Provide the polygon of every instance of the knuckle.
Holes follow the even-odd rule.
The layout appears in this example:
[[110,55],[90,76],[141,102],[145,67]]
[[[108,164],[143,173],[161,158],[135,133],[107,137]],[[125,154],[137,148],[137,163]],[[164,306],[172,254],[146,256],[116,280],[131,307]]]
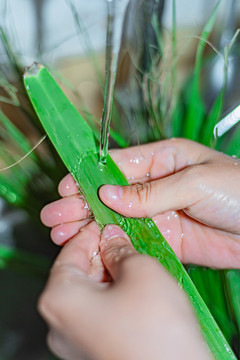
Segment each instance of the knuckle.
[[133,192],[137,198],[139,202],[145,204],[150,200],[152,192],[152,184],[151,182],[147,182],[145,183],[138,183],[134,185],[133,186],[132,188]]

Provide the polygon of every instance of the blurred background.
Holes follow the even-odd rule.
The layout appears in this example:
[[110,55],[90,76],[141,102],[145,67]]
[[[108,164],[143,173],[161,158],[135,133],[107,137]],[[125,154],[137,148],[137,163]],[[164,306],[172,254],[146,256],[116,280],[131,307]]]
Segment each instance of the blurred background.
[[[22,83],[23,68],[36,60],[48,67],[66,93],[89,123],[98,138],[103,101],[105,67],[105,48],[107,25],[107,0],[0,0],[0,258],[0,360],[48,360],[56,358],[46,349],[45,340],[47,330],[36,310],[37,299],[45,283],[49,269],[59,249],[51,243],[48,230],[39,223],[39,212],[43,205],[58,198],[56,185],[67,172],[47,138],[17,166],[9,167],[30,152],[44,135],[43,131],[29,102]],[[240,53],[238,32],[240,5],[238,0],[222,0],[216,9],[217,1],[197,0],[190,2],[186,0],[116,0],[118,17],[123,19],[123,26],[118,27],[120,46],[116,84],[110,145],[119,147],[177,136],[187,137],[237,157],[240,155],[240,130],[238,124],[221,138],[215,140],[212,129],[220,119],[240,103],[240,86],[239,71]],[[239,353],[240,303],[240,277],[238,271],[217,271],[189,266],[188,271],[238,357]]]

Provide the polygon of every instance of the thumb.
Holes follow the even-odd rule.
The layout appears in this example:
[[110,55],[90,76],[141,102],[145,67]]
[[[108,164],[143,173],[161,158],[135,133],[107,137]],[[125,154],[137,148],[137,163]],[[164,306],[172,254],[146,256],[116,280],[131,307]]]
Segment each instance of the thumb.
[[179,210],[190,206],[199,200],[198,181],[197,176],[194,176],[193,171],[187,168],[177,173],[161,179],[150,182],[136,184],[128,186],[105,185],[100,188],[99,195],[102,201],[109,207],[115,211],[129,217],[151,217],[159,213],[165,212],[169,210]]
[[131,256],[135,254],[139,255],[133,246],[129,238],[125,232],[118,226],[114,225],[106,225],[102,233],[100,245],[101,256],[104,264],[108,270],[112,278],[115,280],[118,276],[121,271],[121,265],[122,261]]

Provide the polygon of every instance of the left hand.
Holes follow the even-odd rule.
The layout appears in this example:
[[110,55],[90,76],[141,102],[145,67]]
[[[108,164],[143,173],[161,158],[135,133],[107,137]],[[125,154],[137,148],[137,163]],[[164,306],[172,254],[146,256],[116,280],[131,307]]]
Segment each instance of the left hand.
[[[132,217],[152,217],[157,226],[181,262],[219,268],[240,268],[240,195],[239,191],[240,169],[240,161],[186,139],[172,139],[125,149],[114,150],[109,153],[132,185],[121,188],[122,196],[117,199],[115,191],[121,187],[105,185],[99,190],[99,195],[104,204],[121,214]],[[71,175],[67,175],[61,182],[59,186],[59,193],[63,198],[45,207],[42,212],[42,220],[44,224],[53,228],[51,234],[53,241],[58,244],[63,244],[78,232],[80,228],[88,223],[88,209],[84,208],[84,203],[79,197],[78,191]],[[115,188],[114,196],[112,192]]]

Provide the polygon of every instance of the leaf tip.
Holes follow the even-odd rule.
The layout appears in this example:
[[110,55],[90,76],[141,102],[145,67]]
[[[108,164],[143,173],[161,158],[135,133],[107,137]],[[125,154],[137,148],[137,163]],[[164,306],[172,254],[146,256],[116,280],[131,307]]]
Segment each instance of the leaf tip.
[[40,64],[36,62],[32,62],[34,63],[29,66],[25,67],[24,72],[24,78],[31,76],[32,76],[36,75],[43,66]]

